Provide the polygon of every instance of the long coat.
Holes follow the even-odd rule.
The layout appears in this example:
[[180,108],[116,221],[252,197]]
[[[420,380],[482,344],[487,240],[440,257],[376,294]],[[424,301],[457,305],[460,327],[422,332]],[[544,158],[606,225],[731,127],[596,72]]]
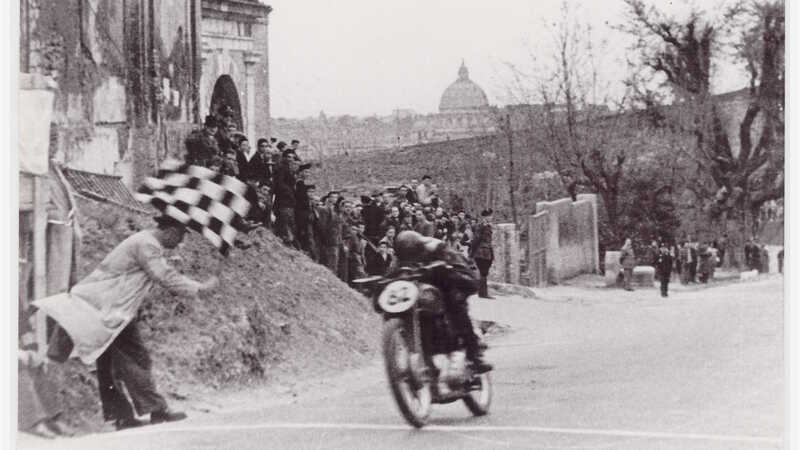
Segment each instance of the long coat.
[[655,260],[655,266],[659,279],[664,280],[669,280],[671,274],[673,263],[673,259],[669,252],[665,253],[659,252]]
[[636,258],[634,252],[632,248],[627,249],[622,247],[620,255],[620,261],[624,269],[633,269],[636,265]]
[[287,160],[283,160],[278,166],[273,179],[273,191],[275,195],[274,208],[294,208],[296,205],[296,199],[295,190],[297,181],[292,167]]
[[494,257],[492,244],[493,240],[493,230],[491,224],[487,223],[478,224],[476,231],[470,244],[470,258],[493,261]]
[[69,294],[61,294],[39,300],[33,303],[64,328],[74,343],[73,356],[79,357],[84,363],[89,364],[102,354],[115,338],[135,317],[139,308],[156,284],[160,284],[174,294],[190,297],[196,296],[202,285],[182,275],[168,264],[164,256],[164,249],[151,230],[143,230],[127,238],[109,253],[91,274],[72,288]]

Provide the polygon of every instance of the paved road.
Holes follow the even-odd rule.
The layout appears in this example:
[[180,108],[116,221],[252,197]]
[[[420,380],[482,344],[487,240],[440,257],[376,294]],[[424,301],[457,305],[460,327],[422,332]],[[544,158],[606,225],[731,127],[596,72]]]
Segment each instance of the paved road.
[[55,442],[44,447],[26,437],[20,448],[36,448],[203,449],[454,448],[497,449],[501,448],[716,449],[781,448],[783,424],[783,310],[782,277],[677,294],[664,301],[653,291],[626,292],[565,287],[549,289],[538,299],[506,298],[472,303],[474,316],[510,325],[512,331],[494,340],[489,356],[497,368],[494,374],[495,396],[490,415],[473,419],[461,403],[435,407],[430,427],[418,432],[406,426],[392,401],[379,364],[331,380],[291,400],[266,399],[264,393],[252,392],[230,398],[224,412],[196,413],[184,422]]

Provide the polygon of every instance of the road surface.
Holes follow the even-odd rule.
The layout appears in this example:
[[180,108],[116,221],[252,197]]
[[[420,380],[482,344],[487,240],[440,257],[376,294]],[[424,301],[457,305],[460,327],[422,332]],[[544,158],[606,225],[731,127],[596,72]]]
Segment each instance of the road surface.
[[489,416],[472,418],[462,403],[435,406],[430,426],[420,431],[409,428],[396,410],[379,364],[329,380],[296,396],[273,397],[263,392],[232,394],[220,412],[193,413],[187,421],[49,442],[23,437],[19,448],[132,449],[352,449],[463,448],[486,449],[516,448],[557,449],[740,449],[781,448],[783,444],[784,402],[782,277],[753,282],[677,293],[664,300],[654,290],[626,291],[564,287],[544,289],[538,299],[506,297],[492,301],[476,300],[472,305],[474,316],[511,326],[509,332],[494,339],[488,357],[495,365],[493,402]]

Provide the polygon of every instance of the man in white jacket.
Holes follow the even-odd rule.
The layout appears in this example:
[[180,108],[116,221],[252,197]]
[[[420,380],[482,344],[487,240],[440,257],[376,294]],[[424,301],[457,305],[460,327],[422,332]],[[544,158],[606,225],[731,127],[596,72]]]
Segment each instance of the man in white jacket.
[[[187,416],[183,413],[170,410],[163,396],[158,393],[152,376],[150,356],[139,333],[135,319],[138,309],[157,283],[174,294],[194,298],[199,292],[213,289],[219,283],[215,276],[202,283],[186,278],[168,264],[164,256],[164,249],[175,248],[183,239],[186,230],[183,224],[167,216],[156,218],[157,228],[140,231],[126,239],[110,252],[91,274],[72,288],[68,296],[54,301],[47,299],[34,303],[60,324],[74,343],[72,354],[88,364],[96,360],[98,381],[104,417],[108,421],[114,421],[117,430],[144,425],[142,421],[137,420],[134,411],[140,416],[150,413],[150,423],[180,420]],[[132,401],[132,406],[121,389],[123,383]]]

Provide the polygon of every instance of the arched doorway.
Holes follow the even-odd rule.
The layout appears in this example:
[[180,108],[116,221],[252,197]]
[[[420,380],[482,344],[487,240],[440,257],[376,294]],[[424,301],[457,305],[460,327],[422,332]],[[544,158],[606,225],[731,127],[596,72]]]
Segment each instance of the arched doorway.
[[239,99],[239,92],[232,78],[228,75],[221,75],[216,82],[212,94],[209,113],[217,115],[222,115],[223,109],[230,107],[233,114],[233,119],[239,130],[244,130],[242,116],[241,105]]

